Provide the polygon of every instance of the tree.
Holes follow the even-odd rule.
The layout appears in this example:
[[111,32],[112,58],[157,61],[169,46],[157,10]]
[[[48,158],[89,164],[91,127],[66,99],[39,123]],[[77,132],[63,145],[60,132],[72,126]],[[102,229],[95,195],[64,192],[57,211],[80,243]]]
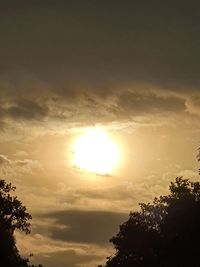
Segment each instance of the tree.
[[113,244],[116,251],[115,255],[108,258],[105,267],[162,267],[195,267],[200,266],[200,207],[200,182],[192,182],[187,179],[183,179],[182,177],[177,177],[175,182],[171,182],[169,189],[170,191],[169,195],[159,197],[154,199],[153,203],[140,204],[140,211],[130,213],[128,220],[121,225],[119,233],[110,240]]
[[[29,263],[29,259],[24,257],[20,256],[18,249],[17,250],[14,234],[16,230],[22,231],[26,234],[30,234],[30,222],[29,222],[32,218],[30,214],[26,211],[26,207],[22,205],[22,202],[17,199],[17,197],[12,195],[16,188],[10,183],[6,183],[5,180],[0,180],[0,267],[30,267]],[[30,266],[34,267],[33,265]]]

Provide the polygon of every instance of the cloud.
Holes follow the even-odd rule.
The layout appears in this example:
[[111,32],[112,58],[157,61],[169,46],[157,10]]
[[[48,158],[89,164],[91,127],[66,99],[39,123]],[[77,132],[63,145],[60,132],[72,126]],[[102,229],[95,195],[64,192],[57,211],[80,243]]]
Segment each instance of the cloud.
[[11,106],[7,109],[7,114],[13,118],[14,119],[25,119],[27,120],[38,119],[38,120],[42,118],[43,119],[47,114],[47,110],[46,108],[39,105],[35,102],[25,99],[27,100],[21,100],[17,101]]
[[[162,91],[162,93],[158,90],[142,86],[138,84],[130,86],[126,88],[116,87],[110,88],[107,93],[100,95],[97,89],[90,90],[90,88],[81,89],[76,89],[75,92],[68,92],[67,89],[61,93],[57,92],[55,88],[51,88],[45,87],[45,90],[40,89],[35,91],[31,94],[22,90],[26,98],[19,100],[17,96],[4,96],[2,91],[2,98],[4,101],[0,103],[2,111],[1,119],[4,124],[4,128],[2,128],[1,135],[5,132],[8,138],[14,138],[13,133],[15,131],[15,138],[21,137],[28,138],[37,135],[49,133],[60,133],[73,128],[82,126],[93,125],[100,123],[109,125],[124,125],[116,128],[127,127],[127,122],[133,122],[136,127],[148,124],[149,127],[153,118],[154,123],[166,122],[170,119],[169,114],[178,115],[184,114],[186,97],[171,93],[167,95],[168,91]],[[163,120],[163,116],[168,116],[167,120]]]
[[71,250],[61,251],[57,252],[47,253],[44,255],[40,255],[35,257],[35,261],[36,263],[40,262],[45,266],[52,267],[56,266],[63,267],[75,267],[82,266],[89,267],[96,266],[99,264],[97,263],[102,263],[105,261],[105,257],[102,257],[102,255],[98,255],[98,253],[96,250],[95,254],[81,254],[77,253],[76,249],[72,250],[71,248]]
[[61,224],[67,226],[60,229],[57,227],[51,227],[51,238],[70,242],[85,243],[108,244],[109,239],[115,234],[118,229],[118,226],[127,218],[127,214],[123,213],[108,212],[100,211],[91,211],[71,210],[66,211],[61,211],[49,213],[42,216],[45,218],[50,218],[55,220],[54,224],[57,225]]
[[191,96],[187,98],[186,103],[186,111],[191,114],[196,115],[198,115],[199,117],[200,113],[200,97],[199,95],[197,96]]
[[1,168],[3,166],[10,166],[11,165],[11,161],[12,160],[8,159],[8,157],[4,155],[0,155],[0,164]]
[[14,155],[14,156],[19,157],[27,157],[28,155],[29,154],[25,151],[21,150],[17,150],[15,154]]
[[111,251],[111,248],[107,246],[101,247],[96,245],[65,242],[52,239],[43,235],[39,234],[32,234],[29,236],[22,235],[21,233],[17,233],[17,245],[19,249],[21,254],[27,257],[31,253],[33,253],[33,258],[31,258],[31,262],[36,264],[40,263],[46,266],[52,267],[56,266],[63,267],[70,266],[68,267],[89,266],[96,266],[101,263],[105,262],[106,258]]
[[160,95],[155,93],[150,90],[148,91],[142,92],[135,90],[132,91],[129,91],[123,92],[123,90],[118,98],[118,104],[119,110],[123,110],[125,112],[124,116],[127,116],[132,115],[132,116],[152,114],[173,113],[180,112],[184,111],[185,105],[185,100],[174,96],[168,96],[168,97]]
[[28,173],[29,175],[33,173],[32,172],[36,170],[40,170],[40,171],[42,170],[42,166],[40,162],[37,160],[28,159],[25,159],[21,160],[14,160],[12,163],[14,169],[18,172],[24,173]]
[[[57,129],[71,127],[70,123],[75,123],[83,125],[99,123],[121,122],[125,120],[133,120],[135,116],[153,115],[164,113],[168,116],[174,113],[184,112],[186,95],[191,94],[198,95],[200,83],[198,70],[199,66],[198,26],[199,18],[196,12],[198,4],[194,0],[188,5],[183,4],[179,9],[178,1],[174,1],[173,8],[155,1],[153,5],[130,2],[123,7],[112,0],[106,6],[102,1],[97,4],[78,1],[78,7],[73,3],[67,4],[63,1],[56,5],[49,2],[45,4],[39,3],[20,3],[17,9],[3,1],[1,12],[0,31],[8,33],[2,41],[0,54],[1,58],[0,68],[2,71],[0,89],[1,100],[0,117],[4,129],[9,130],[9,126],[23,130],[17,123],[31,124],[32,128],[42,126],[44,131],[48,129]],[[198,103],[192,104],[186,101],[186,109],[191,114],[199,114]],[[10,16],[16,22],[10,28]],[[155,91],[165,91],[165,97]],[[29,10],[29,19],[24,11]],[[143,89],[144,84],[147,88],[145,93]],[[20,35],[15,33],[20,29]],[[37,40],[41,40],[39,46]],[[45,8],[49,12],[44,12]],[[106,29],[103,25],[107,25]]]
[[23,174],[22,173],[31,175],[33,171],[40,170],[41,172],[42,168],[41,164],[38,160],[26,159],[17,160],[8,158],[6,155],[0,155],[0,173],[1,171],[3,175],[11,176],[9,175],[13,174],[16,176],[20,174],[19,173]]
[[8,174],[11,170],[12,166],[12,161],[5,155],[0,155],[0,174],[4,176]]

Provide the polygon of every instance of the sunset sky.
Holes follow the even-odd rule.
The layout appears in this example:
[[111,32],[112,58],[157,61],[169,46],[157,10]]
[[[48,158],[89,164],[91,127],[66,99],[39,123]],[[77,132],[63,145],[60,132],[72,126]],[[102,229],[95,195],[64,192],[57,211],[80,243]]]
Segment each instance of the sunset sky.
[[[31,236],[17,234],[18,246],[24,255],[34,254],[33,263],[41,263],[46,267],[94,267],[105,262],[106,257],[113,253],[109,240],[119,230],[118,226],[127,219],[130,211],[138,208],[138,203],[151,201],[154,197],[167,193],[169,182],[180,176],[198,180],[197,149],[200,143],[200,4],[196,1],[175,1],[60,0],[2,0],[0,7],[0,176],[17,187],[16,193],[33,217]],[[85,141],[85,133],[98,130],[105,136],[105,149],[98,137],[96,142],[100,146],[104,164],[108,164],[107,168],[91,169],[95,165],[85,168],[76,163],[87,157],[94,160],[96,146]],[[74,148],[79,141],[85,144],[81,148],[81,159],[76,160],[76,152]],[[118,152],[118,158],[110,163]]]

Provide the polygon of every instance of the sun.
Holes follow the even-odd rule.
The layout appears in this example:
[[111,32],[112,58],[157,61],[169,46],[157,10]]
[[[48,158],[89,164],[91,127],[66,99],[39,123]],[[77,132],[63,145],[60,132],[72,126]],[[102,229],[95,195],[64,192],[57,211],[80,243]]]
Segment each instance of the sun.
[[119,159],[119,149],[117,145],[113,141],[109,135],[103,130],[99,128],[90,128],[77,140],[75,142],[73,148],[74,158],[74,162],[75,166],[87,171],[103,175],[106,174],[110,174],[114,168],[117,164]]

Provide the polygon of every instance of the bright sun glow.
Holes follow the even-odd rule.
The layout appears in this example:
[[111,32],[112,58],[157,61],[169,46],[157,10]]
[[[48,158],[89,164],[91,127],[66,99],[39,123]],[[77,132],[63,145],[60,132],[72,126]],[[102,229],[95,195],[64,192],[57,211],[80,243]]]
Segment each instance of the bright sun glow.
[[76,166],[87,171],[96,173],[101,174],[107,174],[111,173],[113,169],[116,165],[119,159],[119,151],[118,147],[106,133],[106,132],[98,128],[93,128],[95,129],[90,129],[75,142],[73,150],[74,154],[74,162]]

